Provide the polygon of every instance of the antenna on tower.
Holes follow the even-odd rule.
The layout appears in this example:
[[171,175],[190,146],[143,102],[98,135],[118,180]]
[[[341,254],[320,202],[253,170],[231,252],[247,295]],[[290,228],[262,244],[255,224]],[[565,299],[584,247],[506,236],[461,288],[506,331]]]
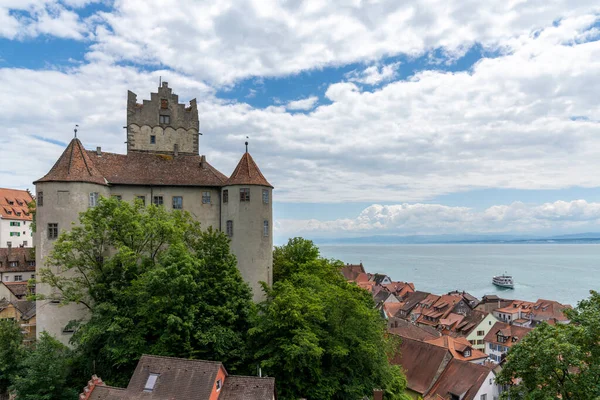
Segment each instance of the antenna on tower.
[[77,138],[78,126],[78,124],[76,124],[74,130],[74,138]]
[[247,139],[245,143],[246,149],[246,153],[248,153],[248,143],[249,145],[248,141],[249,137],[247,135],[246,138]]
[[159,76],[159,87],[163,86],[162,85],[162,76]]

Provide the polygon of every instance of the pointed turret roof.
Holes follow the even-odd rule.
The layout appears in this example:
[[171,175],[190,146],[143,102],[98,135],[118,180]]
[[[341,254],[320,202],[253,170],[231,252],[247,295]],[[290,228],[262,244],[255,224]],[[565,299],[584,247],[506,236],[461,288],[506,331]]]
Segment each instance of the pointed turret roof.
[[61,156],[46,176],[33,183],[44,182],[83,182],[107,185],[107,182],[103,176],[96,167],[90,158],[79,139],[74,138],[69,144]]
[[256,185],[273,187],[265,178],[249,153],[247,151],[243,156],[225,185]]

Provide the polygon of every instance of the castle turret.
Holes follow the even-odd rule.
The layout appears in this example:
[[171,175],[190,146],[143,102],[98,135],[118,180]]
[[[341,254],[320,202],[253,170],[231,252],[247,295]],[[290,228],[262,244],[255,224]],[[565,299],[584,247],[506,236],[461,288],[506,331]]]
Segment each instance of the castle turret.
[[246,151],[229,179],[222,189],[222,206],[221,225],[223,230],[231,239],[231,252],[236,255],[239,269],[243,278],[252,288],[254,301],[259,301],[265,298],[259,282],[263,281],[270,285],[272,284],[273,245],[272,224],[272,193],[273,187],[265,178],[249,153]]
[[[60,233],[71,228],[71,224],[77,221],[79,213],[95,205],[100,196],[108,197],[110,193],[108,185],[105,179],[96,167],[81,143],[78,139],[73,139],[48,174],[35,182],[37,203],[36,210],[36,232],[34,238],[36,249],[36,276],[39,276],[39,268],[46,268],[45,260],[52,250],[54,242]],[[83,306],[73,304],[59,307],[58,303],[48,300],[38,300],[37,305],[37,331],[41,332],[45,330],[55,335],[63,343],[68,344],[73,332],[65,329],[69,321],[85,318],[87,313]],[[37,293],[49,296],[53,294],[50,287],[44,284],[38,283],[36,289]],[[59,267],[49,266],[57,271]]]
[[170,154],[188,154],[199,155],[199,123],[196,99],[191,100],[189,107],[178,102],[178,96],[173,93],[167,82],[163,82],[157,93],[151,93],[151,99],[138,104],[136,94],[128,90],[127,111],[127,149],[128,153],[135,151]]

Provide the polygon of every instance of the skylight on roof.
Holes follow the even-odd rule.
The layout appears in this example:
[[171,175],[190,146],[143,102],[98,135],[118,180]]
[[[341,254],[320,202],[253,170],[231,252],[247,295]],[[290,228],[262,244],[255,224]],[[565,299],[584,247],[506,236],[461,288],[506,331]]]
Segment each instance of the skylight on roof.
[[145,392],[151,392],[153,391],[158,378],[160,374],[150,373],[149,375],[146,383],[144,389]]

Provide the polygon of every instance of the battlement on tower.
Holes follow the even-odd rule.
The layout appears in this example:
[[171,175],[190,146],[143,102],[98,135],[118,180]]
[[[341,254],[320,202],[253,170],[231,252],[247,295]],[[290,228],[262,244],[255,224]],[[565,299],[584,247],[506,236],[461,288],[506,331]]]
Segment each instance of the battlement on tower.
[[191,100],[189,106],[179,103],[178,95],[173,93],[167,82],[163,82],[156,93],[151,93],[150,100],[145,100],[141,103],[137,103],[137,95],[128,90],[127,107],[127,151],[140,151],[160,153],[187,154],[199,154],[199,148],[198,138],[199,132],[199,120],[196,99]]

